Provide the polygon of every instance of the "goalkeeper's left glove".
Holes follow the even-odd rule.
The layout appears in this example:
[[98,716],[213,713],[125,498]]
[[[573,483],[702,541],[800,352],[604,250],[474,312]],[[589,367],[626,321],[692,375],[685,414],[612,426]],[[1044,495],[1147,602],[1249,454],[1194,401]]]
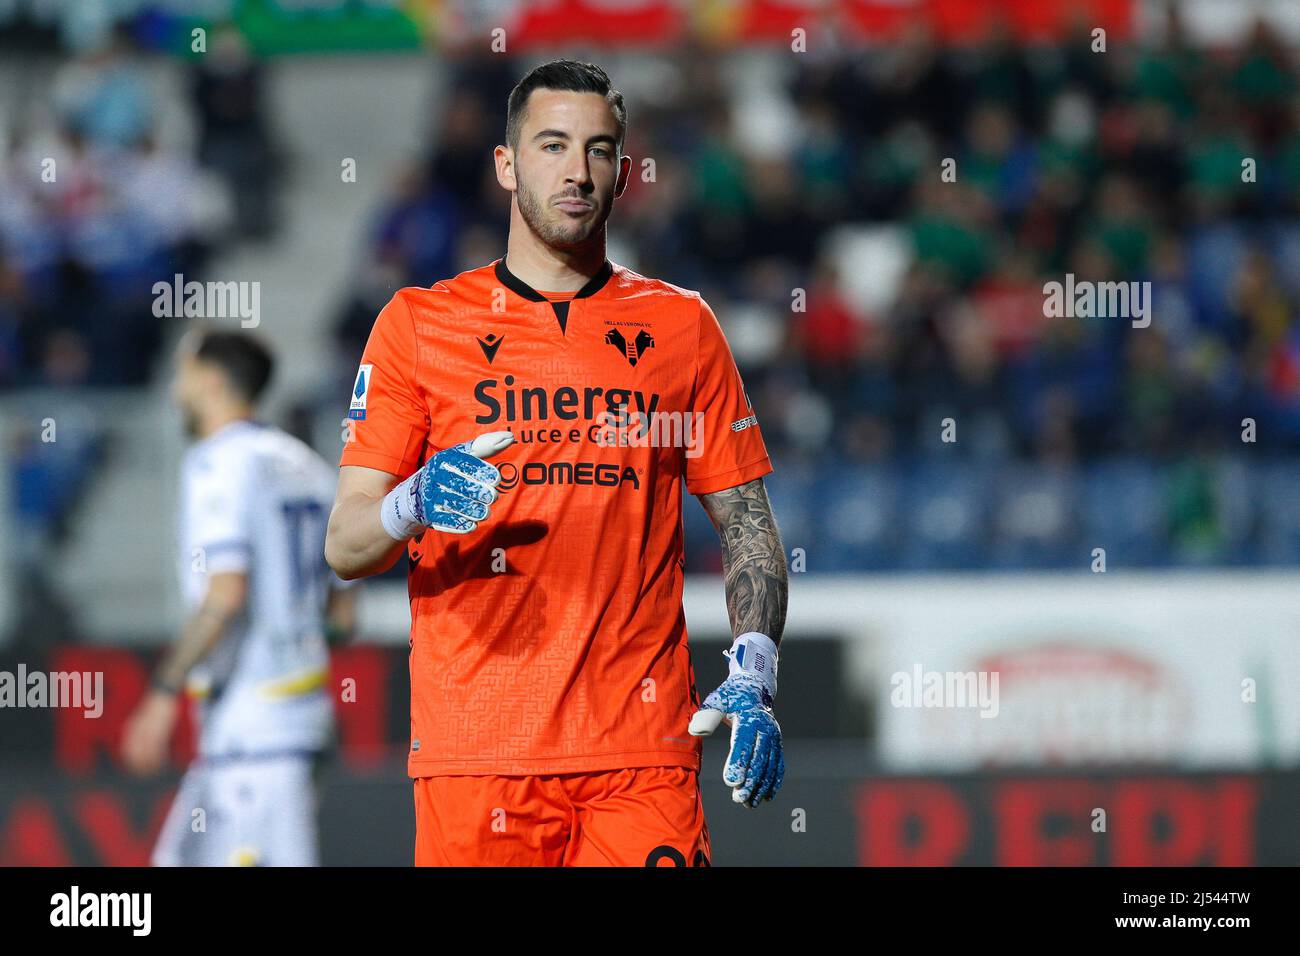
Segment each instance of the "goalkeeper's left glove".
[[730,650],[723,652],[729,661],[729,676],[715,691],[708,695],[690,721],[689,734],[697,736],[709,736],[724,719],[731,727],[730,749],[723,771],[723,782],[733,788],[733,801],[755,809],[761,801],[772,799],[781,787],[785,771],[780,728],[771,709],[777,686],[777,647],[769,637],[757,632],[748,632],[736,638]]

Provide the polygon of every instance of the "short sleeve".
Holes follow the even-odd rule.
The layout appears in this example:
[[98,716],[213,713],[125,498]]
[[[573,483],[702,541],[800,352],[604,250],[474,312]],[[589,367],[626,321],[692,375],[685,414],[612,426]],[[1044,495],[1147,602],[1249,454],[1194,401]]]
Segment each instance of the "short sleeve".
[[713,310],[701,299],[700,304],[698,356],[691,409],[702,427],[703,439],[695,449],[687,448],[685,463],[685,479],[688,492],[695,495],[704,495],[738,486],[770,473],[772,468],[754,411],[750,403],[730,349]]
[[418,360],[414,322],[409,306],[399,293],[393,297],[380,313],[371,331],[353,387],[350,401],[348,437],[340,459],[340,466],[354,465],[372,468],[405,478],[418,468],[429,427],[427,411],[417,386]]
[[252,530],[250,512],[250,487],[244,476],[244,462],[236,455],[217,456],[213,454],[194,468],[188,483],[186,509],[190,519],[190,546],[202,554],[204,570],[209,574],[248,571],[252,548]]

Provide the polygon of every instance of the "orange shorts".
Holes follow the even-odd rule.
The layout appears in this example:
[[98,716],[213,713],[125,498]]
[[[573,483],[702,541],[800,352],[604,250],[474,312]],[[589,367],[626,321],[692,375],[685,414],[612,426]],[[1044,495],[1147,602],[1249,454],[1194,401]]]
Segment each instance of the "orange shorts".
[[710,866],[711,849],[696,770],[683,767],[646,767],[640,768],[544,776],[439,776],[414,779],[416,837],[415,866]]

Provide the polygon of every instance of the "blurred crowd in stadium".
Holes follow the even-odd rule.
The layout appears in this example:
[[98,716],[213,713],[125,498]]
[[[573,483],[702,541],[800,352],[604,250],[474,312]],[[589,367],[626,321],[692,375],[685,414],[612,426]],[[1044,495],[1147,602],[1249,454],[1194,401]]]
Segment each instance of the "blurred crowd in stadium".
[[[797,64],[781,98],[742,98],[721,79],[717,59],[686,48],[670,57],[677,78],[657,100],[630,102],[629,155],[656,159],[654,183],[635,180],[613,214],[610,256],[639,271],[704,293],[727,328],[777,467],[770,483],[789,546],[808,545],[809,570],[1087,566],[1092,548],[1105,546],[1116,564],[1300,563],[1300,414],[1300,110],[1294,54],[1263,25],[1231,50],[1194,49],[1172,19],[1166,44],[1111,43],[1103,54],[1084,30],[1051,49],[1021,45],[995,30],[977,47],[940,48],[920,26],[890,45]],[[153,280],[198,270],[217,244],[269,236],[276,178],[255,175],[275,158],[257,66],[234,48],[195,67],[191,104],[202,139],[195,157],[162,153],[151,138],[149,102],[119,46],[65,66],[54,89],[62,140],[35,155],[67,155],[72,173],[47,190],[18,130],[0,177],[0,386],[135,384],[149,376],[159,335],[147,301]],[[501,56],[462,63],[432,137],[375,211],[368,254],[334,318],[340,374],[351,375],[374,317],[397,286],[425,285],[503,254],[509,197],[497,186],[489,156],[501,138],[506,95],[527,64]],[[1043,285],[1071,274],[1081,280],[1151,282],[1152,325],[1136,329],[1124,318],[1045,318]],[[867,309],[848,291],[867,248],[904,264]],[[688,506],[688,569],[716,571],[719,549],[702,511]],[[755,151],[736,131],[756,110],[766,117],[768,148]],[[867,246],[827,242],[848,230],[876,236]],[[158,205],[160,177],[185,201]],[[956,159],[954,182],[939,177],[944,158]],[[943,419],[955,420],[956,442],[943,441]],[[807,291],[804,311],[791,309],[794,289]]]
[[190,101],[199,139],[195,157],[161,145],[156,135],[158,105],[135,61],[128,34],[119,30],[109,42],[63,64],[53,77],[49,101],[24,118],[28,125],[6,130],[7,155],[0,159],[0,386],[138,385],[150,376],[163,329],[152,311],[152,284],[180,273],[200,272],[211,250],[221,242],[268,234],[274,208],[267,195],[276,180],[259,94],[260,67],[237,44],[220,44],[194,68]]

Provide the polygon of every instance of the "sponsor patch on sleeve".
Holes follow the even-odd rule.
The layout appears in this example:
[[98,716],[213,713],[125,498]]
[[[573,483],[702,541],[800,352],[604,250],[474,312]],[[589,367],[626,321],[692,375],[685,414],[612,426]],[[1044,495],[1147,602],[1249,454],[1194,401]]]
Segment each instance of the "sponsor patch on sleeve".
[[756,416],[751,415],[732,423],[730,427],[733,432],[738,432],[758,424]]
[[373,374],[373,364],[361,364],[355,383],[350,406],[349,418],[355,420],[365,420],[366,416],[368,394]]

